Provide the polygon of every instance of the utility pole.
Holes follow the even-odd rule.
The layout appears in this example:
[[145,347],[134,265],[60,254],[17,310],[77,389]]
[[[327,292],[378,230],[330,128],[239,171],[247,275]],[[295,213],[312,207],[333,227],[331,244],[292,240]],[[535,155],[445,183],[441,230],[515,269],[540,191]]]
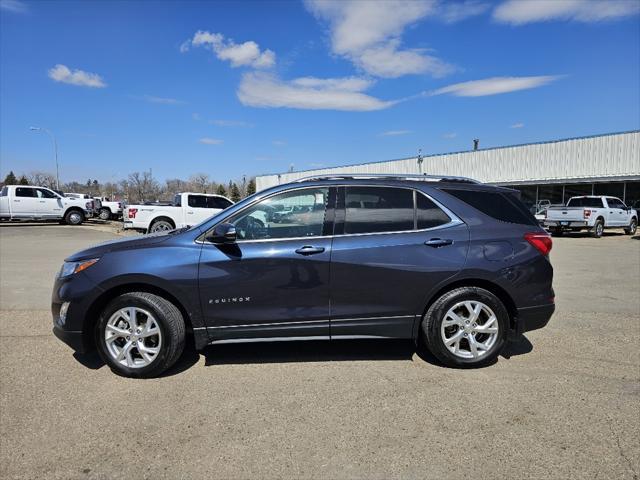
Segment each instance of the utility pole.
[[57,142],[55,137],[53,133],[49,130],[45,128],[31,126],[30,129],[31,131],[40,132],[44,132],[48,134],[51,138],[53,143],[56,169],[56,190],[60,191],[59,174],[58,153]]

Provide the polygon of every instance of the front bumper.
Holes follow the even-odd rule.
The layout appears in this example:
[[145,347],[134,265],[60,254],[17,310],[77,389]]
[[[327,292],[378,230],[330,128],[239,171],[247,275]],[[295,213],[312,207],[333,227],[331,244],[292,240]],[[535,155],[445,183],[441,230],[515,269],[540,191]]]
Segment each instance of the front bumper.
[[82,331],[71,331],[65,330],[58,325],[54,323],[53,331],[54,335],[70,347],[75,351],[79,353],[86,353],[89,349],[87,345],[85,340],[85,336]]
[[525,332],[539,329],[544,327],[547,325],[555,310],[555,304],[550,304],[539,306],[522,308],[518,309],[517,328],[517,333],[521,334]]

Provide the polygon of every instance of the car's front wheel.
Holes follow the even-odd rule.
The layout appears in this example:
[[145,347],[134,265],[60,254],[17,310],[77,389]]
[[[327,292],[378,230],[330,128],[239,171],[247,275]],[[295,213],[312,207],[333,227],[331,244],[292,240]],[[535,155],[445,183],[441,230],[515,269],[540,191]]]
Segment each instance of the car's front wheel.
[[475,287],[460,287],[444,294],[431,305],[424,317],[422,323],[423,338],[429,351],[447,366],[457,367],[485,365],[495,361],[505,343],[509,320],[508,312],[499,298],[487,290]]
[[625,234],[630,235],[635,235],[635,234],[637,230],[637,220],[633,217],[628,227],[624,229],[625,233]]
[[96,342],[100,355],[113,371],[127,377],[145,378],[157,376],[173,365],[181,355],[185,344],[185,322],[179,309],[173,304],[160,296],[144,292],[134,292],[121,295],[110,302],[101,314],[96,327]]

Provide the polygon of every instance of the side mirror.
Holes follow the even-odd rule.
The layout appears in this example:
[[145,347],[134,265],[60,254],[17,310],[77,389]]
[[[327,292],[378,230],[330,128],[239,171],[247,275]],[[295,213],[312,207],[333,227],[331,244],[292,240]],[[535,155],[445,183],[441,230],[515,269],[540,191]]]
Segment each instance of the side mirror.
[[208,237],[208,240],[213,243],[223,244],[232,243],[236,242],[237,235],[235,226],[229,223],[221,223],[216,226],[213,231]]

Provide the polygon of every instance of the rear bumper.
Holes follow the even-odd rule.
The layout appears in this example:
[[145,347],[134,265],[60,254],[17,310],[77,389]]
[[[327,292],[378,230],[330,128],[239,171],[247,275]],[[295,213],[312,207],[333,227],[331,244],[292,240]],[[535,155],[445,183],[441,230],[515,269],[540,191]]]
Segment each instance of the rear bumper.
[[536,330],[544,327],[547,325],[555,310],[555,304],[549,304],[547,305],[523,308],[518,309],[517,331],[518,335],[528,331]]
[[585,228],[589,227],[586,221],[558,221],[544,220],[544,227],[556,227],[560,226],[561,227],[574,228],[576,227]]

